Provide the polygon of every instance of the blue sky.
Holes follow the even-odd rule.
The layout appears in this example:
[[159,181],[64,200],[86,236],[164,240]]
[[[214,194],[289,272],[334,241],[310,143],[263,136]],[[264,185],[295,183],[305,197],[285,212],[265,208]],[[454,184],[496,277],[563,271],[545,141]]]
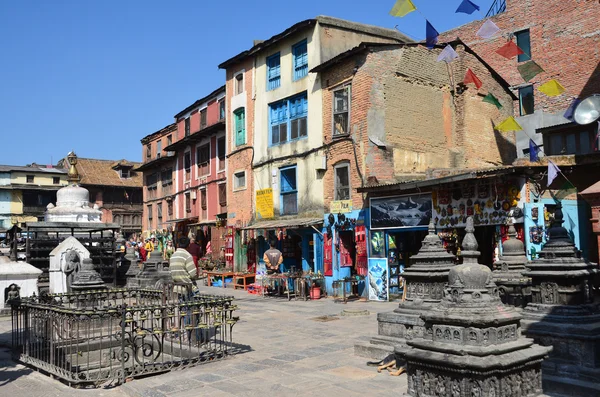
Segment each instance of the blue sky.
[[[243,1],[131,0],[0,0],[0,82],[0,134],[4,149],[0,155],[0,164],[22,165],[33,162],[44,164],[57,160],[73,149],[81,157],[141,160],[141,138],[171,123],[175,114],[196,100],[224,84],[224,72],[216,67],[219,63],[250,47],[253,39],[267,39],[299,21],[321,15],[326,15],[401,30],[417,39],[424,39],[425,23],[422,14],[441,32],[482,17],[479,13],[469,15],[453,13],[461,0],[413,0],[421,13],[414,12],[401,19],[388,14],[395,0],[305,0],[296,7],[287,2],[268,0]],[[493,0],[474,0],[485,14]]]

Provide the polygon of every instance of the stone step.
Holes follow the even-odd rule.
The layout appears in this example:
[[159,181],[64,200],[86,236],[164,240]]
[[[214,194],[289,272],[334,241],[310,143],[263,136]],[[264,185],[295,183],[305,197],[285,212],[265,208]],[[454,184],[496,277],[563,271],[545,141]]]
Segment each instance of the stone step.
[[381,360],[393,353],[394,349],[392,345],[382,344],[376,344],[369,342],[364,341],[360,341],[355,343],[354,348],[354,354],[357,356],[367,358],[374,360]]

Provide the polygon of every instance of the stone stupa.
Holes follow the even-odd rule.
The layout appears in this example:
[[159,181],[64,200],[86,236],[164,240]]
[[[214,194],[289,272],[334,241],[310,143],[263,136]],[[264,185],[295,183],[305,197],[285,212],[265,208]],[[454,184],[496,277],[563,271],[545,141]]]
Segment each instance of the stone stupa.
[[444,296],[440,303],[421,315],[427,329],[432,330],[421,337],[406,342],[411,348],[406,354],[409,396],[434,396],[519,397],[539,395],[542,391],[541,362],[552,348],[534,344],[533,340],[521,336],[520,315],[515,307],[503,305],[498,295],[497,286],[493,283],[491,269],[476,262],[479,255],[477,242],[474,235],[473,219],[468,217],[466,228],[467,233],[463,241],[463,264],[450,269]]
[[77,157],[74,152],[70,152],[67,157],[69,163],[68,178],[69,184],[57,191],[57,196],[56,207],[52,204],[48,204],[45,216],[45,222],[101,222],[102,211],[95,205],[90,208],[89,197],[89,191],[79,185],[80,177],[76,168],[77,161]]
[[502,245],[503,251],[498,261],[494,263],[493,279],[498,288],[501,300],[505,304],[517,307],[524,307],[531,299],[531,279],[523,274],[526,270],[527,258],[523,242],[517,238],[517,233],[514,224],[510,223],[508,231],[508,238]]
[[410,258],[410,266],[407,267],[402,275],[405,280],[406,296],[405,301],[399,304],[398,308],[391,312],[378,313],[378,335],[374,337],[370,341],[372,345],[386,344],[392,347],[398,359],[402,359],[404,353],[408,348],[405,341],[424,336],[426,330],[420,316],[424,312],[429,310],[441,301],[445,285],[448,279],[448,272],[455,265],[454,256],[446,251],[440,238],[435,232],[433,220],[429,222],[428,233],[424,239],[419,253]]
[[529,270],[524,274],[532,278],[532,301],[523,311],[523,328],[528,337],[534,338],[538,343],[554,346],[554,352],[544,364],[544,383],[549,389],[562,395],[579,396],[600,396],[600,305],[594,298],[593,283],[598,274],[598,265],[585,261],[571,239],[567,230],[562,226],[563,220],[562,207],[560,203],[556,207],[552,226],[548,231],[549,240],[539,253],[540,259],[530,261],[527,266]]

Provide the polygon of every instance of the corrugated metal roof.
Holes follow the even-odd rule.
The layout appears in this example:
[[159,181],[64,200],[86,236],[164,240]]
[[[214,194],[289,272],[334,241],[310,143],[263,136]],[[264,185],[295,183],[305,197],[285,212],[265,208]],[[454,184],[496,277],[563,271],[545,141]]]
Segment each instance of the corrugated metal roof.
[[304,227],[308,227],[322,223],[323,223],[323,218],[297,218],[293,219],[284,219],[276,220],[260,221],[241,229],[244,229],[242,230],[260,229],[290,228]]
[[61,168],[54,168],[36,167],[20,166],[4,165],[0,165],[0,172],[9,172],[13,171],[26,172],[41,172],[46,173],[65,174],[68,172]]

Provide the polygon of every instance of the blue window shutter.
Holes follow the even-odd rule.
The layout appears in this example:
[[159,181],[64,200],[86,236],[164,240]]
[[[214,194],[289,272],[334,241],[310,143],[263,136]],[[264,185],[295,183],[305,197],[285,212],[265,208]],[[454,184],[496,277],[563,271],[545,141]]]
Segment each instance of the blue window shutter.
[[293,46],[293,53],[294,61],[293,59],[294,73],[294,80],[300,79],[304,77],[308,74],[308,62],[307,45],[307,41],[303,40]]
[[277,53],[267,58],[266,64],[267,68],[267,90],[272,90],[279,87],[281,79],[280,78],[281,67],[280,66],[280,53]]

